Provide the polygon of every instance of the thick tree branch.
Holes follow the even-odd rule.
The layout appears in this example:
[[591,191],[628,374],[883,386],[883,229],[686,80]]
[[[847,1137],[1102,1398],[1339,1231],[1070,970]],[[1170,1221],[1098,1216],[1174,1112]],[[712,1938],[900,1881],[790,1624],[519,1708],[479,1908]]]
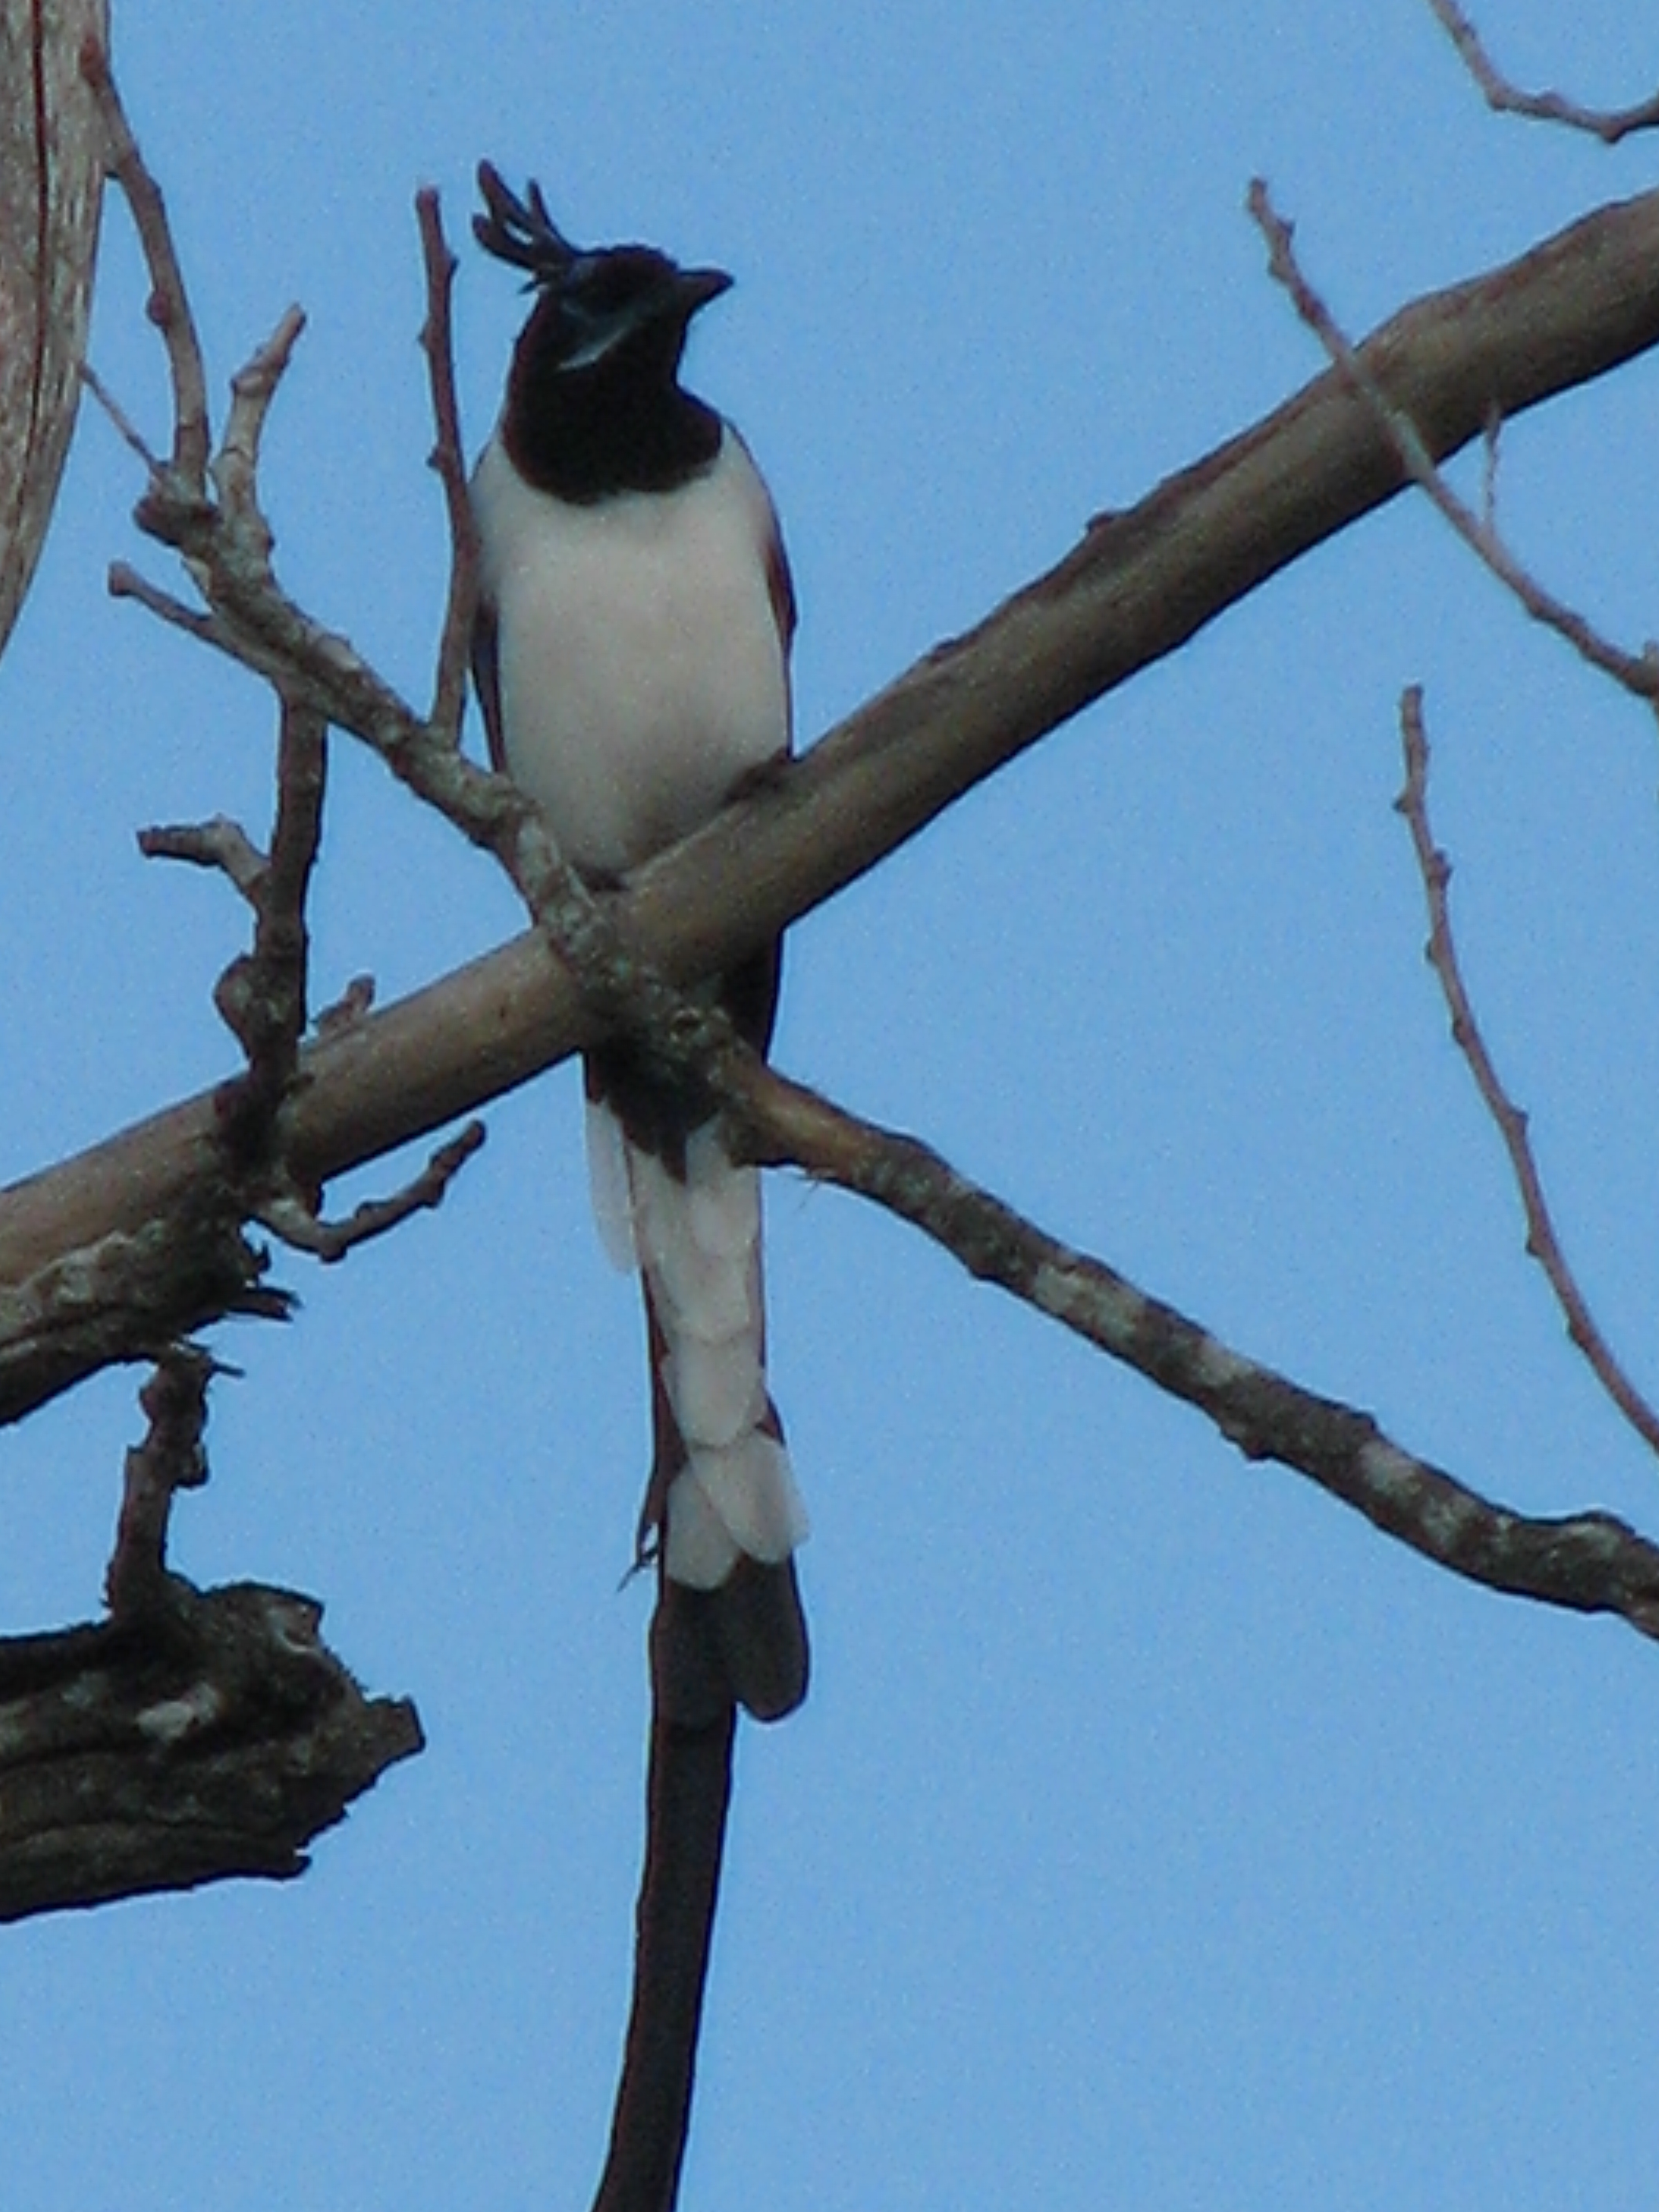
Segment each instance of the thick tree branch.
[[169,1576],[162,1595],[133,1620],[0,1642],[0,1921],[238,1875],[289,1879],[305,1870],[306,1846],[392,1764],[422,1747],[419,1721],[408,1702],[369,1698],[319,1638],[319,1604],[290,1592],[246,1584],[202,1594]]
[[[1074,551],[965,637],[938,649],[814,747],[799,763],[636,878],[615,918],[642,957],[678,981],[728,965],[861,873],[965,791],[1085,704],[1170,650],[1280,568],[1401,489],[1407,472],[1369,404],[1333,369],[1243,435],[1160,487],[1132,512],[1096,522]],[[1438,459],[1480,434],[1495,409],[1506,416],[1617,366],[1659,340],[1659,192],[1588,216],[1508,267],[1413,304],[1358,349],[1367,373]],[[533,933],[308,1052],[291,1133],[295,1169],[324,1180],[471,1110],[576,1048],[593,1030],[579,988]],[[0,1283],[20,1284],[79,1249],[178,1212],[211,1167],[211,1094],[193,1098],[0,1195]],[[373,678],[342,641],[317,631],[279,641],[316,675],[331,718],[377,738],[392,759],[424,725]]]

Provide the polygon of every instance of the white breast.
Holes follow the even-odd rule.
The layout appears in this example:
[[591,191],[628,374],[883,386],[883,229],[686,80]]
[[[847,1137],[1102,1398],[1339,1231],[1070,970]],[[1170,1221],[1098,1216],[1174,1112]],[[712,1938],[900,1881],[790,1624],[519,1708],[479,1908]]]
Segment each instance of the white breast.
[[483,593],[495,609],[502,732],[509,772],[542,805],[567,857],[588,871],[621,872],[694,830],[720,808],[740,775],[787,744],[789,709],[784,653],[771,607],[766,562],[773,519],[768,494],[742,442],[728,430],[713,467],[691,483],[665,495],[629,493],[590,506],[569,505],[526,486],[493,437],[475,472],[471,492],[483,544]]

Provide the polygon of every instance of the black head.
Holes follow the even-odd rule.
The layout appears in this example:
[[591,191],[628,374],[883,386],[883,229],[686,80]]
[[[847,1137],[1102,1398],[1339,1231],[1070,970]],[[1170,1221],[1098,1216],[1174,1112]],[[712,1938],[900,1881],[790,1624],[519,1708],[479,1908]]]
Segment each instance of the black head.
[[732,280],[725,271],[709,268],[684,269],[655,248],[633,244],[592,250],[578,249],[553,223],[538,185],[532,179],[523,199],[512,193],[491,163],[484,162],[477,173],[486,212],[474,217],[474,235],[489,253],[528,272],[529,284],[540,296],[532,319],[544,368],[550,375],[576,376],[621,362],[651,370],[673,383],[690,320],[696,310],[727,289]]

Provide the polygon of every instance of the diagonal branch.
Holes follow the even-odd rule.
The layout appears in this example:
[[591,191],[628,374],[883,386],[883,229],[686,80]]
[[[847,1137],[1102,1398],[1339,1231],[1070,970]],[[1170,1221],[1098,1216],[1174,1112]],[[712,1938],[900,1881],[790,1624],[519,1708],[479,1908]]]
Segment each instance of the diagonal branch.
[[797,1163],[813,1176],[871,1198],[932,1237],[977,1278],[1005,1289],[1202,1413],[1248,1460],[1273,1459],[1297,1471],[1424,1557],[1472,1582],[1569,1610],[1614,1613],[1645,1635],[1659,1638],[1659,1547],[1609,1514],[1592,1510],[1565,1518],[1527,1518],[1495,1504],[1386,1437],[1369,1413],[1310,1391],[1223,1343],[1200,1323],[1143,1291],[1108,1265],[1058,1242],[952,1168],[921,1141],[862,1121],[750,1058],[723,1076],[754,1158],[767,1164]]
[[[1407,475],[1368,403],[1333,368],[1251,429],[1160,486],[1130,512],[1097,522],[1073,553],[963,637],[937,649],[825,738],[786,773],[639,875],[617,908],[617,921],[646,958],[678,981],[729,966],[873,865],[946,805],[1085,704],[1169,652],[1281,568],[1402,489]],[[1358,359],[1437,459],[1481,434],[1494,410],[1506,416],[1616,367],[1659,341],[1659,191],[1598,210],[1503,269],[1415,302],[1358,349]],[[533,933],[308,1052],[291,1131],[297,1168],[318,1178],[338,1174],[471,1111],[578,1048],[594,1028],[576,985]],[[204,1094],[0,1195],[0,1283],[18,1284],[75,1250],[179,1211],[210,1167],[211,1099]],[[289,623],[283,641],[337,721],[378,738],[394,768],[420,721],[337,638]]]
[[1428,750],[1420,687],[1412,686],[1402,696],[1401,715],[1407,781],[1395,805],[1408,825],[1426,897],[1431,924],[1426,955],[1438,979],[1450,1019],[1451,1032],[1508,1153],[1527,1223],[1526,1250],[1540,1266],[1561,1309],[1570,1340],[1579,1349],[1609,1395],[1650,1449],[1659,1452],[1659,1415],[1632,1381],[1601,1330],[1566,1259],[1553,1223],[1528,1134],[1528,1116],[1510,1097],[1489,1053],[1463,978],[1450,924],[1449,891],[1452,865],[1434,840],[1428,813]]
[[1622,110],[1592,110],[1553,89],[1535,94],[1522,91],[1497,69],[1471,19],[1455,0],[1429,0],[1433,12],[1452,40],[1492,110],[1553,123],[1589,133],[1610,146],[1636,131],[1659,127],[1659,93]]
[[1632,655],[1606,638],[1582,615],[1540,586],[1511,552],[1494,527],[1498,410],[1495,407],[1483,431],[1486,441],[1485,514],[1477,514],[1449,484],[1412,416],[1392,401],[1299,267],[1292,247],[1293,227],[1273,209],[1265,185],[1259,178],[1250,186],[1249,206],[1270,248],[1270,273],[1287,289],[1300,317],[1319,338],[1339,373],[1372,409],[1407,472],[1487,568],[1511,592],[1531,617],[1563,637],[1584,659],[1651,708],[1659,706],[1659,649]]
[[120,185],[138,229],[153,283],[148,314],[163,337],[173,381],[175,429],[171,466],[182,495],[204,500],[210,434],[205,374],[200,345],[159,185],[143,161],[114,86],[105,46],[89,36],[82,47],[82,71],[99,108],[104,129],[109,172]]

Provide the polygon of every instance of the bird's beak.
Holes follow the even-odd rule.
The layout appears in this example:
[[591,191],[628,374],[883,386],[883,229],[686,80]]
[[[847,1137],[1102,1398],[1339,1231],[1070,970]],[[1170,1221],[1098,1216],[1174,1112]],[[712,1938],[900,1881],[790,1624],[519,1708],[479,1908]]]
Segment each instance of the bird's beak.
[[560,365],[562,372],[579,371],[591,367],[610,355],[637,331],[656,322],[677,326],[682,331],[696,312],[732,286],[733,279],[727,272],[712,267],[672,270],[659,285],[644,294],[593,329],[586,342],[567,356]]
[[734,280],[729,273],[717,268],[707,267],[679,270],[673,281],[674,296],[687,319],[702,307],[732,288]]

